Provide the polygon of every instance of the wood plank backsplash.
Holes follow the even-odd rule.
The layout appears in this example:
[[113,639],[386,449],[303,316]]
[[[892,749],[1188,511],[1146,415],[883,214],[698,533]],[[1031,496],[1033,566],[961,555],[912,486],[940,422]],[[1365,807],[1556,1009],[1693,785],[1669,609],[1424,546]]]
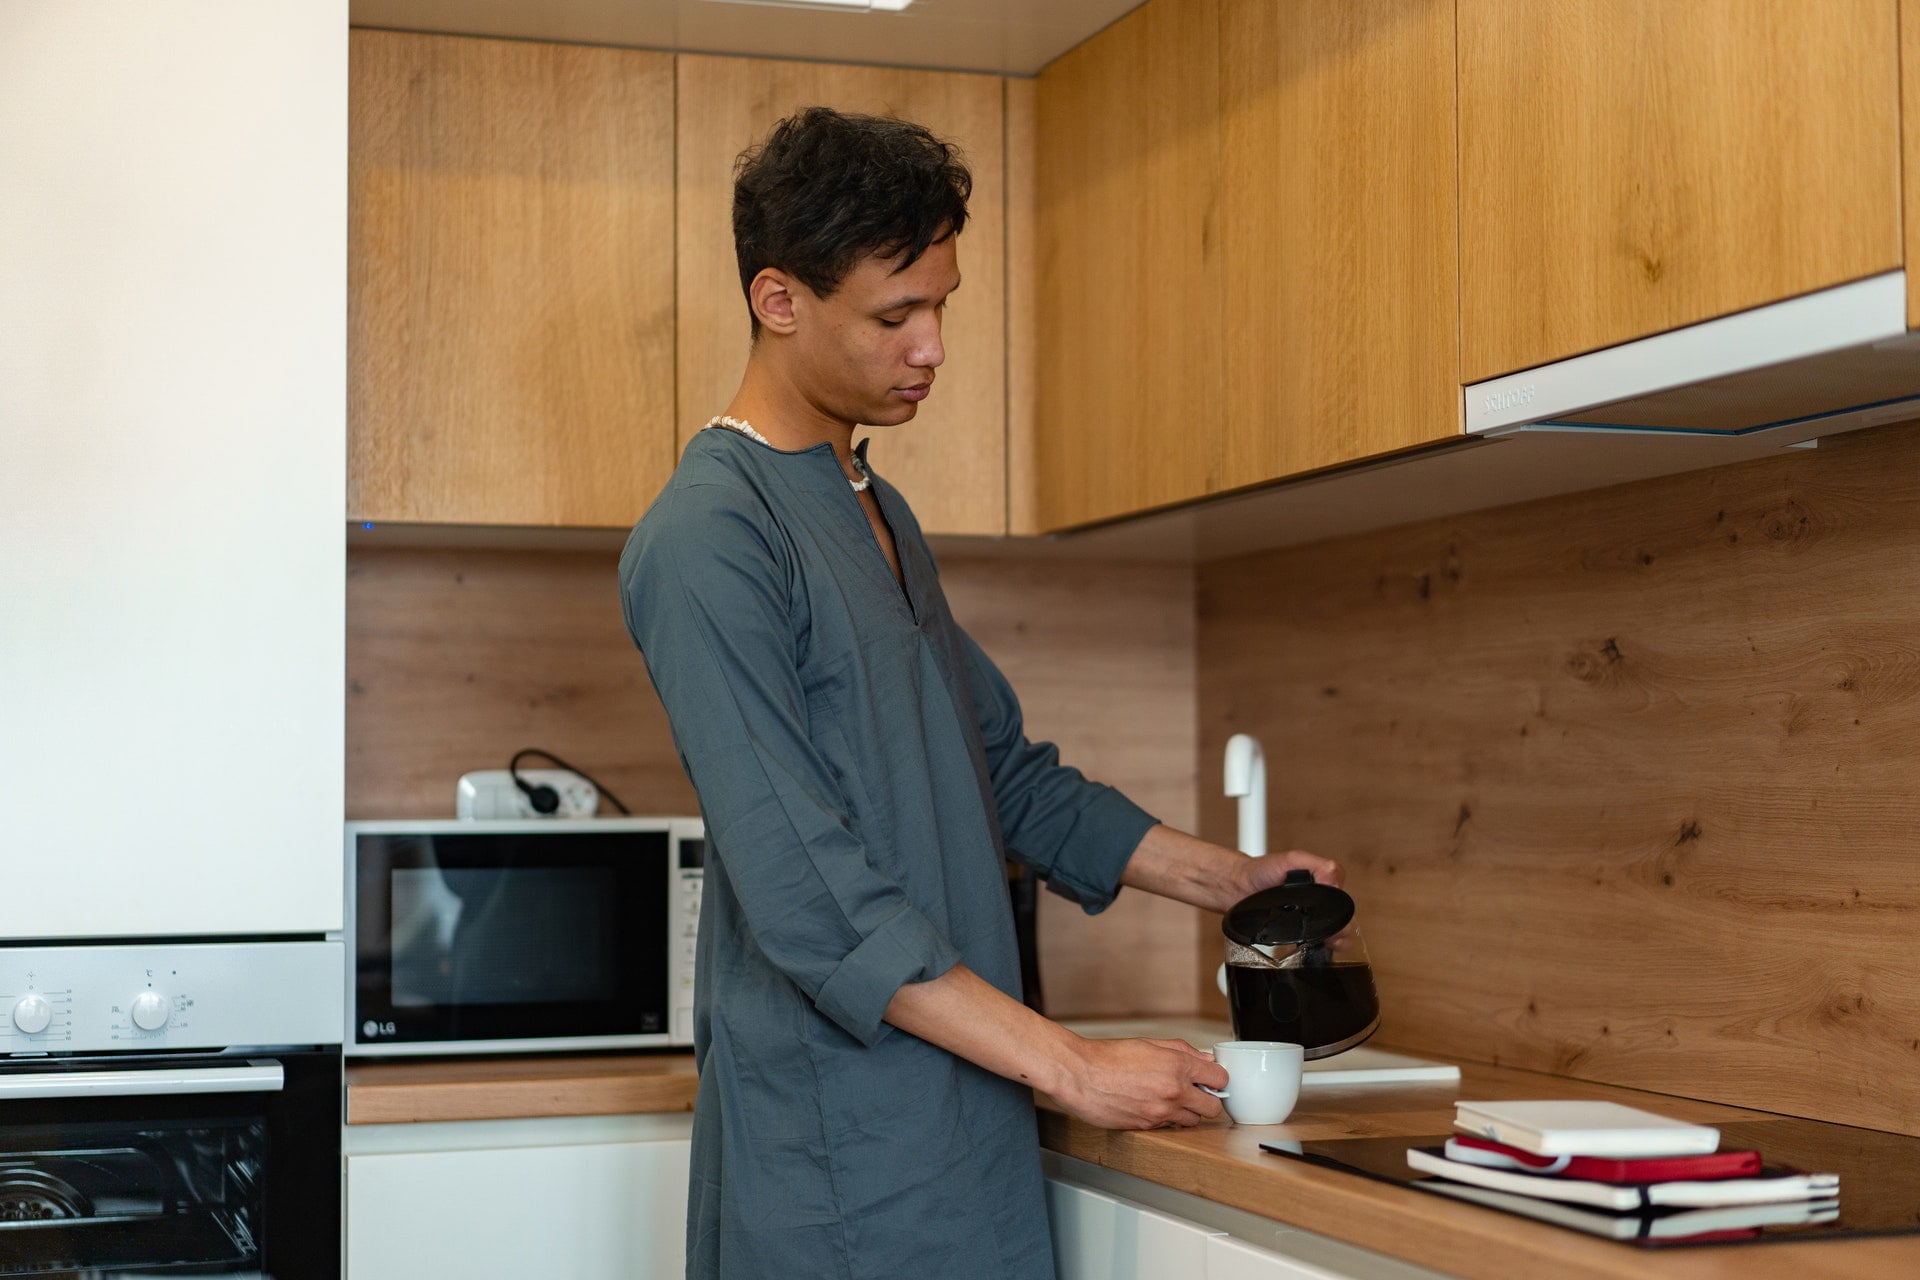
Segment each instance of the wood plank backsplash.
[[[1343,860],[1383,996],[1383,1040],[1414,1049],[1881,1129],[1920,1135],[1920,431],[1904,424],[1830,439],[1813,451],[1204,565],[1198,587],[1201,759],[1210,772],[1232,731],[1258,734],[1269,759],[1272,838]],[[1234,811],[1210,786],[1201,791],[1202,832],[1230,839]],[[1198,969],[1209,1006],[1219,935],[1203,926]]]
[[[522,746],[546,747],[593,773],[639,813],[695,813],[698,805],[673,751],[664,714],[620,618],[615,553],[356,546],[350,549],[348,579],[347,817],[451,817],[457,776],[471,769],[500,768]],[[1030,735],[1057,741],[1065,760],[1120,788],[1171,824],[1191,830],[1195,820],[1194,576],[1186,567],[1015,561],[1004,557],[943,557],[943,582],[956,615],[995,658],[1024,699]],[[1049,1011],[1061,1017],[1189,1013],[1196,911],[1144,895],[1127,892],[1104,914],[1090,918],[1054,894],[1042,894],[1041,964]]]

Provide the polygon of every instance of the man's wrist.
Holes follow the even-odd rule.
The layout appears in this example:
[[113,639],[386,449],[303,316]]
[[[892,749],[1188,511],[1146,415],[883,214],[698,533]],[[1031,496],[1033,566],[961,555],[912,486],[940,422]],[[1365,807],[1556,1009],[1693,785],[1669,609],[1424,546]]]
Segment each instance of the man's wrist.
[[1122,876],[1121,883],[1222,914],[1246,895],[1247,871],[1252,859],[1236,851],[1159,824],[1145,834]]
[[1036,1048],[1030,1072],[1033,1087],[1058,1099],[1069,1095],[1081,1075],[1083,1038],[1059,1024],[1046,1019],[1040,1019],[1045,1030]]

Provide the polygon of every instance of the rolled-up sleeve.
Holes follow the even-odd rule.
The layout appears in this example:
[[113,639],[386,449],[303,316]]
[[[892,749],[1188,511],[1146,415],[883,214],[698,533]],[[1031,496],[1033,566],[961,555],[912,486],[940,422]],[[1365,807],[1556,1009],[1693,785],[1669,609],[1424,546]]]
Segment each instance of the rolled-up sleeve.
[[1002,832],[1009,854],[1042,875],[1051,890],[1080,904],[1090,915],[1106,908],[1118,894],[1121,875],[1143,836],[1158,821],[1114,788],[1088,780],[1079,770],[1061,764],[1053,743],[1028,741],[1018,698],[1000,671],[972,638],[965,635],[969,684]]
[[829,1019],[868,1046],[887,1034],[883,1012],[901,985],[934,979],[960,962],[960,953],[894,879],[874,868],[850,821],[847,801],[832,768],[810,738],[787,568],[770,528],[736,503],[688,500],[685,488],[662,496],[671,517],[644,522],[622,564],[622,598],[627,624],[668,715],[677,749],[700,799],[713,855],[732,885],[756,945]]

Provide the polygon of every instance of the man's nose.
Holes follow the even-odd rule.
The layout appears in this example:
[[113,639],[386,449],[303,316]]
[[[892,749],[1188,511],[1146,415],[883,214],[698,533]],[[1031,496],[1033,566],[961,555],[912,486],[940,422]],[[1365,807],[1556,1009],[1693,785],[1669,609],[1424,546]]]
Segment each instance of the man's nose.
[[944,347],[941,334],[941,321],[936,317],[920,335],[908,357],[910,367],[933,369],[944,363]]

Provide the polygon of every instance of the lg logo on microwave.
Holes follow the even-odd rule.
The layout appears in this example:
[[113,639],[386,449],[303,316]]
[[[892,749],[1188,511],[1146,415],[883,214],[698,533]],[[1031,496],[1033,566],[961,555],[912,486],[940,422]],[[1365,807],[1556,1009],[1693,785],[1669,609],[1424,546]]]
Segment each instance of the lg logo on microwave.
[[1527,407],[1536,396],[1535,384],[1525,384],[1518,387],[1503,391],[1497,391],[1487,395],[1484,401],[1484,412],[1491,413]]
[[381,1022],[369,1019],[363,1022],[361,1029],[364,1039],[371,1040],[384,1036],[394,1036],[397,1032],[397,1024],[393,1021]]

